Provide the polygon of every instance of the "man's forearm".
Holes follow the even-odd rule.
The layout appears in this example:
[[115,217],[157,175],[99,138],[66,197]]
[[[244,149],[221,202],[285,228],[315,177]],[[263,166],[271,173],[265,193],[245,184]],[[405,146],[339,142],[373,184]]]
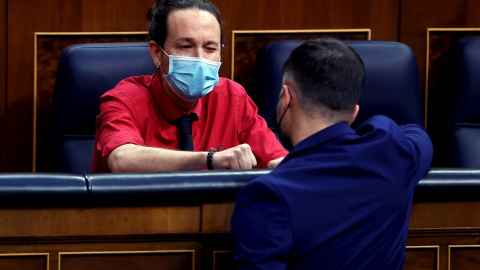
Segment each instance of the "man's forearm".
[[198,170],[207,168],[207,152],[199,152],[181,151],[158,148],[134,145],[135,144],[126,144],[118,147],[110,153],[107,163],[110,171],[114,173],[139,172],[152,172],[175,171]]

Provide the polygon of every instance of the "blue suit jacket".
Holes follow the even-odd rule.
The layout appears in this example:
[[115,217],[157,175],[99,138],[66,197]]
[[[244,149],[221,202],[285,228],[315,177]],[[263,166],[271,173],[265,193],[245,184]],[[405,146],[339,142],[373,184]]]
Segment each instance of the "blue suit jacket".
[[414,187],[428,170],[433,156],[432,144],[424,129],[416,125],[397,126],[389,117],[374,116],[354,131],[344,122],[329,127],[300,142],[275,170],[250,182],[238,196],[231,224],[234,238],[234,256],[237,269],[403,269],[410,212]]

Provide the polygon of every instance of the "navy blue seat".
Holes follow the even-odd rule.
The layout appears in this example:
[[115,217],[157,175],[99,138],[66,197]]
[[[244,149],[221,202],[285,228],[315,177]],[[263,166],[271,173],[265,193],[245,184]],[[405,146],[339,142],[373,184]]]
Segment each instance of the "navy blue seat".
[[479,72],[480,68],[480,37],[467,38],[459,39],[456,44],[456,48],[454,58],[454,63],[449,123],[450,133],[450,165],[454,167],[476,168],[480,168],[480,76]]
[[81,44],[67,47],[62,52],[56,77],[54,101],[55,126],[54,131],[55,153],[55,171],[59,172],[80,173],[90,173],[95,134],[95,119],[99,112],[99,99],[102,94],[111,89],[121,80],[131,76],[138,75],[152,74],[156,71],[148,50],[148,42],[132,42],[130,43],[103,43]]
[[[388,116],[400,124],[415,123],[424,127],[424,116],[420,92],[416,58],[412,50],[406,45],[398,42],[376,41],[345,41],[357,52],[364,62],[366,71],[365,85],[359,101],[360,109],[359,114],[352,126],[355,127],[374,115],[381,114]],[[305,41],[288,40],[270,43],[257,52],[256,70],[258,75],[256,89],[257,93],[253,98],[259,109],[259,114],[265,118],[269,127],[273,129],[275,127],[276,107],[282,84],[282,67],[292,51]]]

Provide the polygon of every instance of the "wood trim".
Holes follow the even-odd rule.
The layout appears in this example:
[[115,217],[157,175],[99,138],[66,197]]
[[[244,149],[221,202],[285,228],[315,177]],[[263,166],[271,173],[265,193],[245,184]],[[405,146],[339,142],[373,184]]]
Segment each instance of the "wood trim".
[[37,36],[93,36],[112,35],[141,35],[148,34],[148,32],[146,31],[127,31],[125,32],[35,32],[35,38],[37,38]]
[[134,254],[158,254],[175,253],[179,254],[180,253],[191,253],[192,255],[192,270],[195,270],[195,250],[148,250],[144,251],[98,251],[76,252],[59,252],[58,255],[58,270],[61,270],[61,263],[62,255],[66,256],[73,255],[105,255]]
[[441,237],[470,236],[480,236],[480,228],[472,227],[465,228],[463,227],[459,227],[457,228],[417,228],[409,229],[408,234],[408,238],[425,237]]
[[5,166],[6,138],[6,115],[7,109],[6,96],[7,82],[7,60],[8,62],[7,53],[7,20],[8,16],[7,11],[7,0],[0,0],[0,130],[3,130],[0,133],[0,171],[5,171]]
[[87,234],[79,235],[63,235],[41,236],[8,236],[0,237],[0,241],[3,245],[14,244],[28,244],[32,243],[41,244],[55,244],[76,243],[80,244],[87,243],[103,243],[106,241],[110,243],[139,242],[151,242],[174,241],[198,241],[202,240],[208,236],[208,234],[199,235],[199,233],[145,233],[143,234],[121,234],[85,235]]
[[[370,38],[371,29],[299,29],[297,30],[233,30],[232,33],[235,34],[235,33],[240,34],[274,34],[295,33],[327,33],[348,32],[368,32],[369,34],[369,40]],[[231,36],[234,37],[234,35]]]
[[50,267],[49,263],[50,259],[50,254],[48,253],[2,253],[1,255],[0,253],[0,257],[11,257],[32,256],[46,256],[46,269],[48,270]]
[[440,268],[440,247],[439,245],[415,246],[408,246],[407,244],[406,248],[407,250],[424,249],[432,249],[436,250],[436,270],[439,270]]
[[452,249],[457,248],[480,248],[480,245],[448,245],[448,270],[451,270],[451,262],[452,258],[451,253]]
[[231,250],[222,250],[220,251],[214,251],[213,254],[213,270],[217,270],[216,267],[216,255],[218,254],[233,253],[233,251]]
[[32,133],[33,137],[32,158],[32,172],[36,172],[36,150],[37,138],[36,134],[37,126],[37,66],[37,54],[38,56],[37,49],[37,43],[38,35],[36,32],[34,35],[34,55],[33,72],[34,76],[33,83],[34,81],[33,90],[33,128]]

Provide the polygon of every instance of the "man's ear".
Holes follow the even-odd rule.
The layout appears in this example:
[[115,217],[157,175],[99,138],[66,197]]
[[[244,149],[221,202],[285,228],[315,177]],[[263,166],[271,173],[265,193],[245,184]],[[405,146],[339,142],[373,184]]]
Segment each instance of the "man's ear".
[[156,66],[161,66],[162,64],[162,59],[161,55],[162,53],[160,49],[160,47],[155,41],[151,40],[148,45],[148,48],[154,64]]
[[289,105],[291,101],[292,96],[291,95],[290,89],[288,85],[284,84],[282,87],[282,89],[284,93],[284,100],[283,109],[286,110]]
[[351,125],[353,123],[357,116],[359,111],[359,106],[358,103],[355,107],[354,111],[352,115],[351,122],[350,120],[348,124]]

